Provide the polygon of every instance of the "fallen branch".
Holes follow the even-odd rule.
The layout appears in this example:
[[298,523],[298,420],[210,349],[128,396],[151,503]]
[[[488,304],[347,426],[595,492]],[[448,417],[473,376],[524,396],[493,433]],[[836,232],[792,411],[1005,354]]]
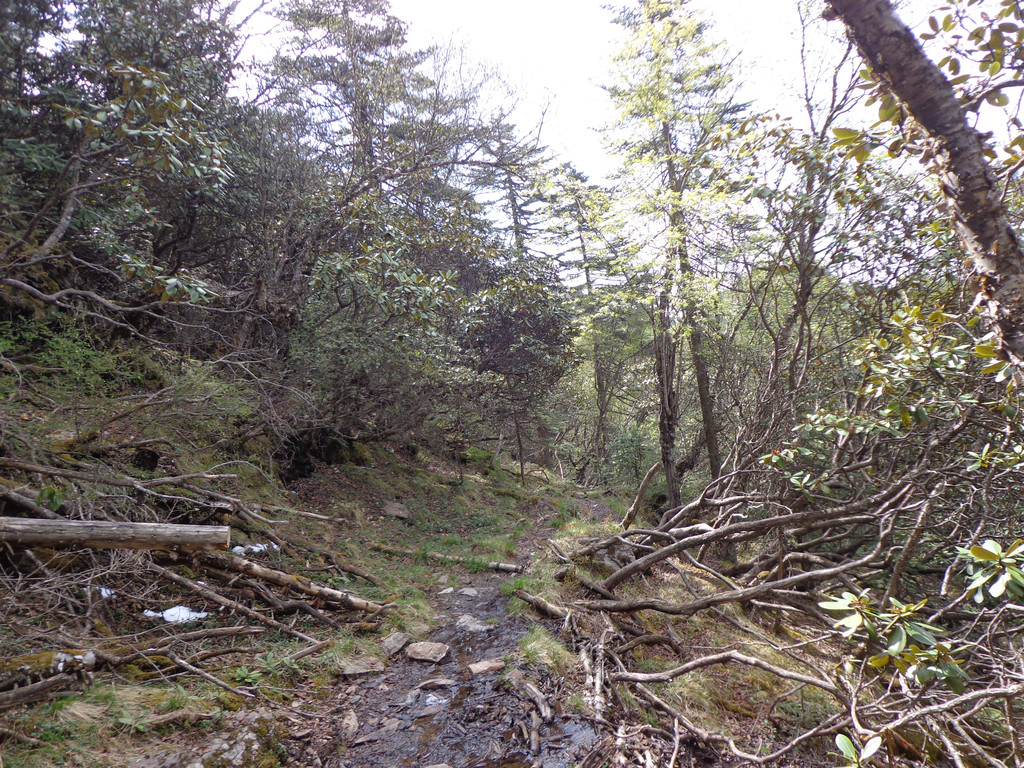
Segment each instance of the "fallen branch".
[[343,591],[321,585],[303,577],[287,573],[226,553],[203,553],[198,556],[200,562],[224,569],[246,574],[267,582],[299,592],[345,608],[371,613],[386,611],[388,607],[355,596]]
[[374,543],[370,543],[370,548],[389,554],[405,555],[414,557],[423,556],[445,562],[473,565],[482,564],[493,570],[518,573],[524,570],[523,566],[499,562],[486,562],[474,559],[413,550]]
[[778,677],[813,686],[829,692],[841,700],[847,697],[836,685],[824,680],[788,670],[755,657],[749,656],[733,651],[727,651],[702,657],[672,669],[659,672],[646,673],[632,672],[622,672],[611,674],[610,679],[616,682],[667,682],[695,670],[715,665],[733,662],[742,664],[767,671]]
[[297,661],[316,653],[329,647],[336,642],[332,639],[319,642],[306,648],[300,650],[285,657],[286,658],[293,661]]
[[243,698],[254,698],[255,694],[236,688],[202,669],[191,664],[174,654],[168,654],[168,658],[176,665],[182,669],[198,676],[216,685],[233,694]]
[[45,697],[54,689],[77,679],[76,675],[68,674],[60,674],[41,681],[0,693],[0,710],[33,702]]
[[[302,547],[326,557],[337,570],[357,576],[377,586],[383,586],[381,580],[357,567],[351,564],[342,562],[336,552],[312,543],[302,537],[282,532],[277,534],[277,538],[294,546]],[[317,516],[327,518],[323,516]]]
[[542,614],[551,618],[559,619],[563,619],[569,614],[568,610],[564,608],[551,603],[539,597],[530,594],[522,590],[516,589],[513,594],[518,598],[535,608]]
[[648,470],[643,479],[636,494],[632,504],[621,522],[623,530],[629,529],[643,505],[647,495],[648,489],[654,479],[663,467],[663,462],[659,461]]
[[249,617],[270,628],[308,642],[317,642],[314,638],[297,631],[240,603],[229,599],[210,589],[155,563],[151,563],[149,568],[166,580],[170,581],[191,590],[205,599]]
[[505,678],[509,685],[518,693],[535,704],[542,718],[546,722],[550,722],[553,717],[553,711],[545,696],[540,691],[537,687],[525,679],[521,671],[515,670]]

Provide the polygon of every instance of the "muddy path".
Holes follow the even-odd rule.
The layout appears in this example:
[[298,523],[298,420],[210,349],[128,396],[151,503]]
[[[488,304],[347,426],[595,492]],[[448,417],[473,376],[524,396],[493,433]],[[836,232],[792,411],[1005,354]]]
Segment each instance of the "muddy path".
[[[452,768],[565,768],[580,764],[599,749],[603,736],[578,714],[564,711],[559,694],[560,681],[541,671],[518,663],[520,641],[534,624],[541,624],[556,635],[560,627],[527,615],[509,614],[508,597],[499,591],[509,574],[473,573],[447,568],[436,573],[434,603],[439,627],[424,640],[448,646],[447,655],[437,663],[413,660],[403,651],[396,651],[383,671],[350,676],[339,684],[330,715],[320,718],[300,753],[297,762],[325,768],[420,768],[448,765]],[[525,565],[535,542],[521,542],[519,562]]]

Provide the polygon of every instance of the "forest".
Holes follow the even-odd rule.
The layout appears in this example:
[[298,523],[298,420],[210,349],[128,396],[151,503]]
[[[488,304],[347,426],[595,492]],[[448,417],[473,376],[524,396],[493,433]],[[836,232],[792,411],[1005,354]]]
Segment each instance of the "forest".
[[[1005,767],[1024,765],[1024,403],[1024,257],[1017,233],[1022,219],[1024,12],[1015,0],[937,0],[924,26],[911,32],[887,0],[799,0],[803,65],[799,114],[760,113],[748,100],[721,33],[685,0],[632,0],[607,12],[623,41],[604,82],[617,116],[601,131],[617,172],[599,182],[545,146],[543,126],[516,124],[513,89],[453,44],[416,49],[386,0],[271,0],[257,7],[223,0],[0,0],[0,755],[0,767],[90,764],[44,756],[60,728],[61,696],[112,679],[207,687],[223,698],[217,717],[261,697],[259,681],[293,673],[341,632],[385,635],[424,599],[380,579],[370,549],[421,564],[427,540],[348,508],[356,479],[391,461],[442,473],[428,484],[439,508],[463,505],[472,476],[526,533],[548,511],[585,497],[611,514],[543,538],[533,565],[508,565],[513,549],[458,549],[470,535],[512,536],[507,519],[430,520],[430,533],[455,539],[446,562],[518,571],[507,597],[544,617],[577,662],[583,714],[610,735],[579,762],[525,762],[521,765],[687,765],[789,765]],[[137,616],[169,593],[224,611],[217,624],[146,629]],[[762,693],[715,719],[695,711],[693,686],[708,676]],[[120,720],[129,738],[214,717],[191,709]],[[277,20],[270,55],[251,57],[256,11]],[[349,484],[314,510],[309,489],[340,472]],[[300,649],[267,667],[269,636]],[[252,764],[347,765],[318,759]],[[352,514],[326,541],[319,528]],[[217,659],[239,653],[229,678]],[[630,751],[624,724],[645,744]]]

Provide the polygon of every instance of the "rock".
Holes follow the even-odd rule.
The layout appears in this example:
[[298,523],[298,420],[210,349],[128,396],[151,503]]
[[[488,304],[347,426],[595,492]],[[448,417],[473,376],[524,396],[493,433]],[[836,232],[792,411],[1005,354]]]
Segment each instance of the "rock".
[[383,514],[405,520],[412,518],[412,513],[410,511],[404,504],[397,502],[387,502],[383,508]]
[[350,741],[358,731],[359,727],[358,719],[354,710],[348,710],[343,717],[340,728],[340,733],[343,739]]
[[428,766],[424,766],[424,768],[452,768],[446,763],[442,763],[440,764],[433,764]]
[[389,657],[393,656],[402,650],[410,642],[411,638],[408,634],[401,632],[394,632],[386,637],[382,642],[382,647]]
[[450,587],[447,587],[439,592],[438,594],[441,595],[451,594],[454,593],[454,588]]
[[449,653],[449,646],[442,643],[426,642],[417,642],[409,645],[405,650],[407,657],[414,660],[435,663],[442,661]]
[[476,589],[467,587],[459,590],[458,594],[463,596],[474,597],[478,596],[480,594]]
[[478,662],[469,665],[470,672],[475,675],[483,674],[502,670],[505,666],[505,662],[501,659],[489,659]]
[[458,684],[457,681],[449,678],[439,677],[437,678],[431,678],[423,681],[416,686],[417,689],[423,689],[430,690],[454,686]]
[[443,585],[448,583],[449,578],[449,574],[442,574],[437,578],[436,582]]
[[378,659],[371,657],[360,657],[346,662],[342,666],[341,674],[345,676],[355,676],[378,673],[384,670],[384,663]]
[[485,624],[472,616],[467,614],[462,614],[456,622],[457,627],[473,633],[481,633],[489,631],[495,627]]
[[380,741],[381,739],[386,737],[407,726],[397,719],[389,718],[384,721],[383,726],[377,730],[362,736],[356,739],[352,742],[353,746]]

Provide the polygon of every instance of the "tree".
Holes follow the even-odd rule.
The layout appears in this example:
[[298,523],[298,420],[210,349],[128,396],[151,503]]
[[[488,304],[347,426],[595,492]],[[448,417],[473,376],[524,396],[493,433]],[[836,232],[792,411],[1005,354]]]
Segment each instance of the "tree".
[[640,194],[638,211],[661,218],[660,232],[653,235],[660,262],[655,301],[650,309],[659,400],[659,433],[670,508],[680,504],[674,457],[679,408],[677,385],[677,358],[682,337],[688,341],[712,477],[720,475],[722,463],[718,446],[719,428],[714,404],[705,339],[703,310],[696,285],[693,222],[687,211],[687,194],[708,186],[710,140],[721,125],[735,118],[740,108],[730,100],[730,79],[713,43],[707,38],[707,24],[694,16],[680,0],[642,0],[635,6],[621,10],[616,20],[631,35],[617,59],[618,82],[608,89],[621,115],[622,138],[617,144],[633,177],[633,192]]
[[[1018,365],[1024,365],[1024,254],[1005,207],[999,181],[990,164],[991,152],[980,133],[967,122],[964,103],[940,68],[929,59],[917,39],[896,14],[888,0],[828,0],[833,13],[842,19],[870,69],[883,88],[891,92],[934,142],[933,152],[945,193],[955,213],[957,225],[979,281],[979,300],[983,302],[997,335],[1001,351]],[[992,35],[980,34],[987,49],[983,71],[996,75],[1005,64],[1020,68],[1020,61],[1012,62],[1004,43],[1010,34],[1021,29],[1022,11],[1016,3],[1004,3],[986,26]],[[983,96],[996,99],[1013,81],[989,84]],[[939,25],[933,20],[933,30],[938,31]],[[953,68],[952,59],[947,57],[947,65]]]

